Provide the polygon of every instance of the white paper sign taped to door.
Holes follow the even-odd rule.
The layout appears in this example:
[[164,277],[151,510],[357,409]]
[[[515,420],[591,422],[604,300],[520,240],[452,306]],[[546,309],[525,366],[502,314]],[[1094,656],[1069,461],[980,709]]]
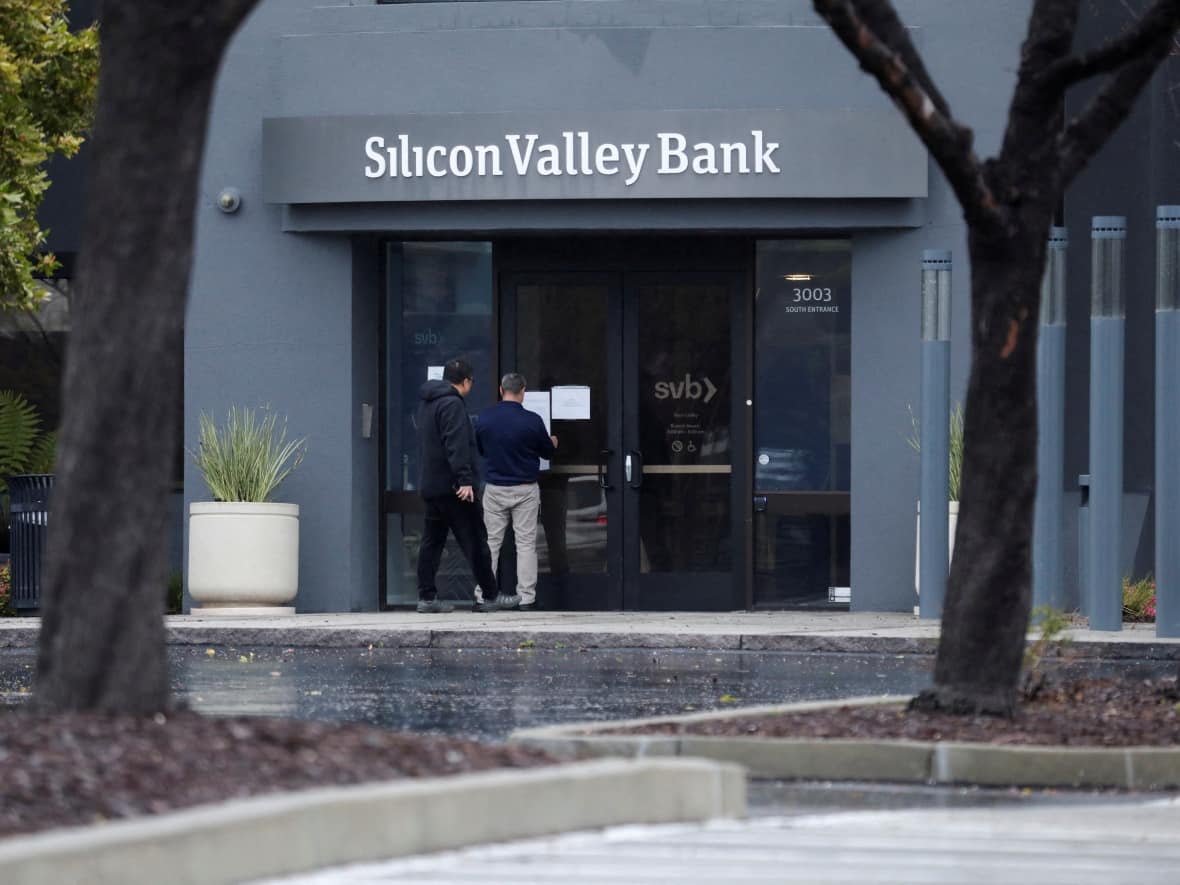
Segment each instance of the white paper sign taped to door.
[[[551,434],[551,399],[549,391],[530,391],[526,390],[524,394],[523,408],[539,415],[542,419],[547,433]],[[549,470],[550,462],[545,459],[540,459],[540,470]]]
[[591,390],[589,386],[571,385],[553,387],[551,392],[552,398],[551,412],[553,420],[589,420],[591,416],[590,411],[590,404]]

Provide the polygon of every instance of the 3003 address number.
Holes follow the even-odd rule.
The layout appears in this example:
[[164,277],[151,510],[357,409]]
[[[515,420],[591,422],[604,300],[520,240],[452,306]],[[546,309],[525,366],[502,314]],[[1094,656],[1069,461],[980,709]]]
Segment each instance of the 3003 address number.
[[832,289],[825,287],[819,287],[809,288],[793,288],[794,297],[793,302],[832,302]]

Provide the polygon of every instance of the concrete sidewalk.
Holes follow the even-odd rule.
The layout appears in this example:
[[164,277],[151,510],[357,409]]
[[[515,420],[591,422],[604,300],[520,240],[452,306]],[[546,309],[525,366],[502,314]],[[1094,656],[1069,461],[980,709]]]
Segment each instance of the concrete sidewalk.
[[[531,643],[540,647],[552,643],[604,648],[670,648],[767,651],[934,654],[937,647],[939,622],[920,620],[907,613],[852,613],[775,611],[707,612],[506,612],[481,615],[461,610],[446,615],[423,615],[410,611],[250,616],[193,614],[167,617],[166,622],[170,644],[315,647],[517,647]],[[1117,632],[1071,629],[1064,632],[1072,655],[1117,658],[1180,660],[1180,639],[1157,639],[1153,624],[1129,624]],[[34,618],[0,619],[0,647],[26,647],[35,644],[39,621]]]
[[1180,855],[1180,802],[1170,800],[1071,807],[837,813],[676,826],[626,827],[465,850],[321,872],[313,875],[281,880],[282,885],[376,885],[380,883],[517,885],[522,882],[559,882],[570,885],[612,882],[696,885],[774,883],[908,885],[922,883],[981,885],[1036,882],[1045,885],[1139,885],[1176,882]]

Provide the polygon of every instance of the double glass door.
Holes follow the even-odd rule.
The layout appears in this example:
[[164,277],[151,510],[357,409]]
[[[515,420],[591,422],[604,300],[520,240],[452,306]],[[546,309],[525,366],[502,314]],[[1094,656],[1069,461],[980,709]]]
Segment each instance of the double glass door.
[[[537,540],[540,576],[537,593],[544,606],[562,609],[744,609],[745,510],[734,470],[747,399],[743,347],[746,304],[738,295],[744,281],[740,272],[563,272],[504,272],[500,278],[500,370],[522,372],[531,391],[550,391],[554,412],[551,429],[559,441],[556,455],[540,478],[541,510]],[[589,388],[589,411],[561,407],[572,388]]]

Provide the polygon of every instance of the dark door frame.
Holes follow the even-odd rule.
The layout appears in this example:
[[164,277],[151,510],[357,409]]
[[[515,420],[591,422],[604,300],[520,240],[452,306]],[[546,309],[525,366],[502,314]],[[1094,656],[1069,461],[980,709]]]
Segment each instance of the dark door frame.
[[[744,275],[737,269],[725,271],[695,270],[654,271],[650,270],[634,271],[624,275],[624,359],[634,360],[640,351],[639,290],[643,284],[652,282],[689,283],[706,281],[728,289],[730,330],[730,528],[731,562],[728,593],[723,587],[725,572],[697,572],[641,573],[638,534],[640,502],[637,494],[627,494],[624,525],[630,546],[624,553],[624,608],[639,610],[730,610],[748,608],[752,589],[747,582],[752,556],[752,539],[746,537],[752,525],[748,517],[751,506],[752,447],[745,428],[752,392],[745,369],[751,355],[750,342],[752,305],[743,285]],[[624,451],[638,451],[641,445],[637,435],[640,422],[639,366],[627,365],[625,375]]]
[[[728,581],[717,572],[689,581],[684,593],[674,597],[640,592],[637,555],[629,556],[611,540],[612,580],[608,608],[722,610],[750,609],[753,601],[753,537],[752,486],[753,306],[754,242],[751,238],[691,237],[566,238],[496,240],[493,251],[496,270],[496,327],[501,331],[497,349],[501,361],[498,372],[507,370],[515,352],[510,330],[515,330],[514,299],[507,295],[509,285],[526,278],[541,281],[548,275],[581,273],[604,279],[614,276],[619,290],[609,320],[625,353],[634,353],[636,342],[621,335],[636,335],[635,322],[625,322],[622,312],[634,311],[635,290],[629,281],[639,275],[663,275],[669,278],[712,277],[731,285],[731,523],[732,567]],[[630,440],[622,438],[628,417],[633,424],[637,413],[613,418],[610,472],[617,490],[622,482],[623,458]],[[622,393],[623,385],[636,382],[635,367],[618,367],[611,360],[611,388]],[[621,516],[625,497],[615,494],[609,523]],[[612,397],[627,402],[635,397]]]
[[[622,323],[622,298],[621,275],[614,271],[559,270],[501,270],[497,272],[496,303],[498,307],[497,325],[499,337],[496,351],[500,360],[497,375],[517,368],[518,351],[516,314],[518,286],[576,282],[585,285],[603,285],[606,289],[606,340],[603,344],[608,347]],[[556,603],[568,610],[619,610],[623,608],[624,581],[622,539],[618,532],[607,530],[607,571],[603,574],[585,574],[573,572],[559,576],[540,575],[538,585],[538,600],[547,607]],[[607,430],[600,460],[602,482],[611,486],[606,492],[608,526],[622,524],[623,506],[620,478],[623,411],[621,398],[608,396]],[[609,390],[621,390],[623,384],[622,367],[616,360],[607,360],[607,386]],[[512,551],[505,550],[507,558],[513,559]]]

